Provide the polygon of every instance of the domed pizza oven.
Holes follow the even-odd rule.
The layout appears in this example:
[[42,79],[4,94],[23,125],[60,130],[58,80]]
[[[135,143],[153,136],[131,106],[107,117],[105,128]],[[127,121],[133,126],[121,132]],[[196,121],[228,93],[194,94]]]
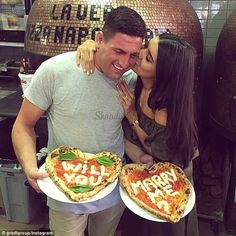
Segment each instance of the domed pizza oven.
[[236,141],[236,8],[231,14],[227,20],[221,32],[217,43],[215,61],[215,72],[214,77],[211,81],[210,90],[211,88],[210,105],[210,119],[212,123],[222,134],[235,141]]
[[27,27],[25,39],[25,50],[30,53],[45,56],[53,56],[66,51],[76,50],[77,46],[89,38],[94,38],[97,31],[102,28],[106,15],[110,12],[112,8],[122,5],[133,8],[142,16],[146,23],[148,30],[148,39],[168,30],[182,37],[195,47],[200,59],[202,56],[202,47],[203,41],[200,23],[196,14],[190,3],[184,0],[142,0],[128,1],[124,0],[76,1],[57,0],[53,1],[43,0],[36,0],[33,5],[30,12],[27,23]]

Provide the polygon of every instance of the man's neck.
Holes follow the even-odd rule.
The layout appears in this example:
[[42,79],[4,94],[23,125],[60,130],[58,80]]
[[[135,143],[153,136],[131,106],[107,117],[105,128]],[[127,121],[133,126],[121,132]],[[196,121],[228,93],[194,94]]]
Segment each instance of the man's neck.
[[102,73],[103,73],[102,69],[99,63],[97,52],[95,52],[94,56],[94,60],[95,68]]

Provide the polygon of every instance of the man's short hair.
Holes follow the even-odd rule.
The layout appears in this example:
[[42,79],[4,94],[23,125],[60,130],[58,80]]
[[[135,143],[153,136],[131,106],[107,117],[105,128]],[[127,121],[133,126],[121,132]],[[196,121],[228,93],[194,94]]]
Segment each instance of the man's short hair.
[[140,37],[144,39],[146,35],[146,26],[144,21],[140,15],[134,10],[130,8],[124,6],[120,6],[111,10],[111,11],[108,15],[105,20],[105,23],[102,30],[103,31],[104,39],[107,40],[111,38],[117,33],[121,33],[129,35],[129,36]]

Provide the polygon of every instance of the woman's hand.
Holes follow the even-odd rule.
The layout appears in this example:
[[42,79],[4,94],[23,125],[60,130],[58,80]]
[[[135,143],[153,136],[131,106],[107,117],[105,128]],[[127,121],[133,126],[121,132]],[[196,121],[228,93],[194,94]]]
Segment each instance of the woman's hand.
[[95,67],[94,62],[94,53],[95,53],[97,49],[97,45],[95,41],[90,39],[88,40],[87,40],[77,48],[77,52],[76,59],[77,64],[81,66],[85,74],[89,75],[92,73],[93,73]]
[[145,164],[145,168],[146,170],[150,170],[153,165],[154,163],[155,165],[155,162],[152,156],[148,154],[145,154],[143,155],[138,158],[134,160],[134,163],[139,164]]
[[140,163],[145,164],[148,166],[146,167],[153,165],[155,162],[152,156],[148,154],[145,154],[139,158]]
[[125,115],[131,124],[136,120],[137,120],[137,113],[135,107],[135,98],[134,94],[129,88],[125,81],[121,79],[121,81],[120,79],[117,86],[118,92],[118,99],[124,110]]

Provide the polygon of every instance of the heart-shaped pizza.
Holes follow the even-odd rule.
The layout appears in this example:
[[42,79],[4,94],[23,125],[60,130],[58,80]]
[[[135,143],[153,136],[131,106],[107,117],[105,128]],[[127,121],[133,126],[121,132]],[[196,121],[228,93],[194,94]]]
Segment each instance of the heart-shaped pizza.
[[101,152],[94,155],[84,153],[78,148],[72,147],[62,146],[49,153],[45,162],[45,168],[54,183],[73,201],[81,201],[90,199],[92,197],[107,186],[110,183],[114,182],[120,173],[122,165],[121,158],[115,154],[108,152]]
[[181,218],[184,212],[189,199],[191,195],[191,184],[182,170],[182,169],[175,165],[167,162],[155,164],[151,167],[152,168],[147,170],[145,165],[141,164],[128,164],[123,167],[120,175],[121,185],[127,192],[131,198],[143,208],[154,214],[160,218],[170,222],[174,223],[178,222]]

